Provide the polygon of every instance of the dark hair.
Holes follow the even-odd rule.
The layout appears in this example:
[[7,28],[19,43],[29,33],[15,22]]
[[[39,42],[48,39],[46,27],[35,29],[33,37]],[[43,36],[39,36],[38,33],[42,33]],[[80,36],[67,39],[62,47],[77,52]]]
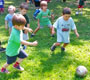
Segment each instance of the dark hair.
[[67,14],[71,14],[71,9],[67,7],[65,8],[64,8],[62,12],[64,14],[62,15]]
[[17,25],[19,26],[27,24],[26,23],[26,19],[24,18],[25,17],[20,14],[15,14],[12,19],[12,22],[14,26]]
[[25,2],[23,2],[22,4],[21,2],[20,9],[24,9],[28,10],[29,8],[28,4]]

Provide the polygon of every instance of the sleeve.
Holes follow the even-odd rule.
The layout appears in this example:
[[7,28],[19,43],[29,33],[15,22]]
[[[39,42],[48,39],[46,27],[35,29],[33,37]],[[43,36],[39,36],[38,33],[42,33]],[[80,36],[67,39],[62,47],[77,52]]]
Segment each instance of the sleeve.
[[26,14],[27,22],[28,25],[30,22],[29,18]]
[[5,20],[8,21],[8,15],[6,15]]
[[54,28],[57,28],[59,25],[59,20],[58,18],[54,24],[53,23]]
[[76,26],[72,18],[71,19],[71,29],[74,30],[76,29]]
[[37,16],[36,19],[40,19],[41,17],[41,13],[42,15],[41,11]]

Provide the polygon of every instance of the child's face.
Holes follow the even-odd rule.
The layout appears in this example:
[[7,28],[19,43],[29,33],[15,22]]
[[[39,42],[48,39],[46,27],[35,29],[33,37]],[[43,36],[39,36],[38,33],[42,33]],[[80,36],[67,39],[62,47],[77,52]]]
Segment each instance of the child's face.
[[66,22],[70,17],[72,15],[68,14],[64,14],[63,17]]
[[9,7],[8,10],[9,13],[14,13],[15,10],[14,7]]
[[25,15],[27,12],[27,10],[25,9],[20,9],[20,13],[23,15]]
[[42,8],[43,10],[47,10],[47,6],[43,6]]

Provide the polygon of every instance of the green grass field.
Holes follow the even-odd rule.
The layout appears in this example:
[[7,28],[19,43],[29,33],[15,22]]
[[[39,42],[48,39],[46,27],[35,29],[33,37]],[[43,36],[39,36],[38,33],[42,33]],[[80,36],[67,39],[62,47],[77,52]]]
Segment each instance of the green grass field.
[[[49,29],[47,28],[43,28],[45,29],[40,30],[34,38],[30,38],[29,41],[32,41],[37,40],[39,43],[40,44],[36,47],[29,47],[29,45],[25,51],[28,53],[28,58],[23,61],[21,65],[21,66],[25,68],[25,71],[21,72],[14,69],[13,68],[11,64],[8,68],[8,70],[12,72],[9,74],[4,74],[0,73],[0,80],[90,80],[90,1],[88,0],[87,6],[85,6],[84,10],[84,14],[82,15],[75,16],[76,9],[77,7],[75,4],[75,0],[67,0],[67,3],[62,3],[57,2],[54,0],[52,0],[52,1],[48,6],[51,11],[55,14],[55,20],[60,16],[61,16],[62,9],[65,7],[70,7],[72,11],[72,17],[74,20],[76,24],[78,31],[80,35],[80,37],[78,40],[73,32],[71,32],[71,43],[67,46],[66,51],[67,52],[61,53],[60,47],[58,47],[54,53],[51,53],[50,48],[53,43],[56,42],[56,34],[54,38],[50,37]],[[5,30],[5,28],[4,19],[7,13],[7,8],[9,5],[13,5],[17,7],[18,9],[19,4],[25,0],[5,0],[5,13],[2,15],[0,15],[0,39],[2,42],[2,46],[5,47],[7,46],[7,43],[9,38],[9,34],[8,30]],[[86,77],[82,78],[78,77],[75,75],[75,71],[76,69],[79,65],[83,65],[88,69],[88,73]],[[37,21],[34,20],[32,16],[35,9],[31,8],[34,6],[30,5],[30,8],[28,12],[28,16],[30,17],[30,24],[32,29],[35,29],[37,26]],[[0,69],[6,61],[6,57],[5,53],[0,53]],[[53,22],[54,24],[54,21]]]

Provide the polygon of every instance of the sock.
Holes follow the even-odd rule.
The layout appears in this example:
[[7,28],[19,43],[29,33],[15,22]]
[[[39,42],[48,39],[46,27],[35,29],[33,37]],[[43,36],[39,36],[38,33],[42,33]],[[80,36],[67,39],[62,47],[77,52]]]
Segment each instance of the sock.
[[17,61],[14,65],[14,67],[17,67],[19,64]]

